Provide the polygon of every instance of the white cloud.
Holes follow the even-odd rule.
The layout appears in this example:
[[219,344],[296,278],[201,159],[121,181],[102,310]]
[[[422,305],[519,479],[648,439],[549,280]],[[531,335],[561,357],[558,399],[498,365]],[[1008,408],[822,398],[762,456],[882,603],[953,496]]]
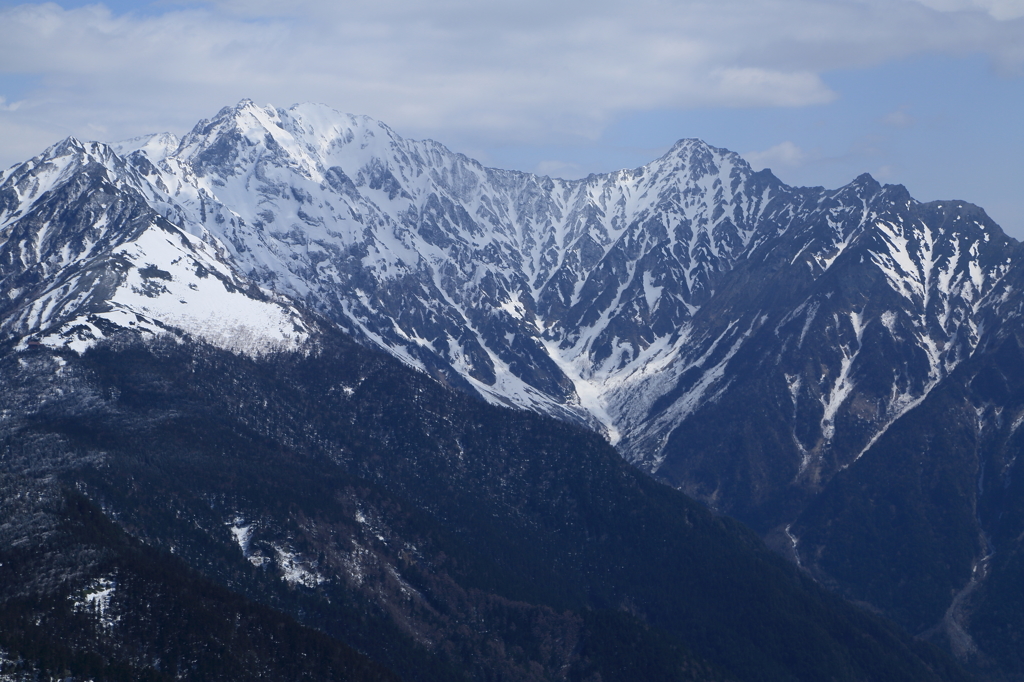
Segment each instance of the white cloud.
[[13,102],[8,104],[6,98],[0,96],[0,111],[7,111],[12,112],[17,110],[23,103],[19,101]]
[[1002,21],[1016,19],[1024,16],[1024,0],[917,0],[922,4],[932,9],[945,12],[972,11],[984,11],[994,18]]
[[[163,128],[181,133],[197,120],[245,97],[282,106],[299,101],[322,101],[342,110],[376,116],[406,135],[424,135],[479,146],[500,142],[541,144],[568,137],[595,139],[613,119],[635,111],[711,107],[796,107],[830,102],[836,97],[820,76],[831,69],[867,67],[915,54],[984,52],[1010,66],[1024,61],[1018,25],[991,18],[1012,15],[1021,0],[924,0],[930,7],[913,0],[721,0],[717,2],[679,2],[674,0],[586,1],[380,0],[376,2],[224,0],[183,8],[172,5],[162,14],[115,15],[100,4],[66,10],[54,4],[32,4],[0,9],[0,96],[18,100],[18,110],[0,110],[0,162],[12,163],[12,150],[23,146],[4,131],[32,129],[31,137],[96,136],[94,126],[104,126],[118,139]],[[4,92],[3,73],[34,78],[38,84],[27,92]],[[983,4],[992,13],[937,11],[938,3]]]
[[828,89],[817,74],[809,72],[786,73],[752,67],[731,67],[712,71],[712,81],[718,85],[711,91],[736,106],[803,106],[830,102],[836,98],[836,94]]
[[886,164],[877,168],[873,175],[877,181],[884,182],[898,178],[897,170],[891,165]]
[[915,119],[909,112],[909,106],[904,105],[884,116],[882,121],[885,125],[896,128],[908,128],[914,125]]
[[810,161],[816,159],[816,155],[809,154],[791,141],[785,141],[763,151],[749,152],[742,155],[755,170],[760,170],[765,168],[780,169],[794,169],[804,165]]

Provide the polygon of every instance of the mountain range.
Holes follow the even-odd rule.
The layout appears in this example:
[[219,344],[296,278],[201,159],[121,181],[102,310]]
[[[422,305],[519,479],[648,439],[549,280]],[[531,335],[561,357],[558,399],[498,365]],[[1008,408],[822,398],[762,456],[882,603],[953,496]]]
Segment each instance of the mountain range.
[[[244,101],[199,124],[181,139],[166,133],[113,144],[67,140],[0,174],[0,333],[18,358],[65,363],[113,352],[140,353],[136,344],[177,344],[247,358],[268,373],[288,356],[318,358],[339,331],[458,392],[595,431],[636,468],[752,528],[806,576],[941,645],[986,679],[1024,679],[1024,595],[1021,591],[1024,500],[1015,470],[1022,421],[1022,248],[974,205],[958,201],[917,203],[902,186],[881,185],[865,174],[839,190],[790,187],[735,154],[695,140],[682,140],[648,166],[571,181],[491,169],[431,141],[406,141],[382,123],[307,104],[284,110]],[[314,591],[318,574],[286,558],[292,550],[268,540],[260,556]],[[729,670],[704,644],[686,666],[747,679],[755,667]],[[692,632],[639,606],[640,619],[692,644]],[[396,480],[388,484],[426,508],[435,503]],[[251,514],[239,513],[234,536],[249,538]],[[314,448],[308,437],[276,435],[288,447]],[[445,437],[439,452],[461,451],[461,438]],[[25,425],[7,409],[8,439]],[[81,379],[97,396],[116,389]],[[123,495],[109,480],[100,486],[111,499]],[[323,388],[350,395],[356,383]],[[682,532],[665,521],[665,542]]]

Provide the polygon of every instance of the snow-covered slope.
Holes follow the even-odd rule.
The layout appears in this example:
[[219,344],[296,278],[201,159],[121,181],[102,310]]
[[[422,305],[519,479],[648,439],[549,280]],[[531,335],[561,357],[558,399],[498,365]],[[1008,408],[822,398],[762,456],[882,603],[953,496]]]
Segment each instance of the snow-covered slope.
[[309,335],[309,325],[288,301],[241,278],[218,250],[216,242],[198,223],[172,224],[150,206],[160,202],[151,185],[109,147],[99,143],[84,144],[70,138],[31,160],[0,175],[0,327],[6,336],[19,337],[21,346],[37,342],[81,350],[114,329],[132,329],[140,333],[189,333],[226,348],[249,352],[298,347]]
[[623,407],[617,416],[628,438],[627,449],[654,471],[669,457],[688,448],[680,442],[668,448],[665,442],[679,425],[732,392],[754,405],[763,399],[786,408],[785,441],[800,455],[781,466],[787,475],[817,480],[849,465],[900,416],[917,403],[975,349],[988,306],[986,298],[1020,259],[1018,247],[977,208],[960,202],[920,205],[901,187],[882,187],[864,175],[849,186],[785,208],[787,218],[773,214],[768,220],[783,227],[777,236],[753,248],[729,278],[727,288],[696,317],[684,349],[669,362],[642,370],[612,390],[608,401]]

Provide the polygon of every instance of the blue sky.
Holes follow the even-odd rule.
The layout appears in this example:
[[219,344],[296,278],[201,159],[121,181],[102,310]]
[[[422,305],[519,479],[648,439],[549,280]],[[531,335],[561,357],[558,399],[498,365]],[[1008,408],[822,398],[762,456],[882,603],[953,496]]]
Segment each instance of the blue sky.
[[629,4],[600,0],[491,0],[380,0],[376,2],[236,0],[29,4],[0,0],[0,167],[22,161],[67,135],[110,141],[164,129],[181,135],[199,120],[245,97],[279,106],[314,100],[346,112],[373,115],[407,137],[432,137],[489,165],[570,177],[640,165],[662,154],[679,137],[696,137],[743,154],[757,168],[768,166],[786,183],[836,187],[867,171],[883,182],[905,184],[918,200],[962,199],[982,205],[1012,236],[1024,236],[1024,0],[636,0]]

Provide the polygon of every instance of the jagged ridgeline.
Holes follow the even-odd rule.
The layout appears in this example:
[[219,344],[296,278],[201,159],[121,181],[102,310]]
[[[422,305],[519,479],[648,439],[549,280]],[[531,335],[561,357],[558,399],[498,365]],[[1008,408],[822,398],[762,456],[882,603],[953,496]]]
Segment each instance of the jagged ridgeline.
[[279,352],[254,358],[185,339],[113,337],[79,355],[44,348],[5,353],[0,363],[3,416],[2,619],[0,641],[8,671],[97,679],[395,679],[418,680],[967,680],[950,658],[879,617],[860,611],[815,584],[738,523],[721,517],[627,464],[596,433],[537,414],[497,407],[449,389],[387,356],[326,330],[306,353]]
[[1024,403],[1016,403],[1022,249],[977,207],[958,201],[918,203],[900,186],[882,186],[866,175],[837,190],[786,187],[768,171],[754,172],[737,154],[685,139],[648,166],[570,181],[487,168],[432,141],[407,141],[379,122],[307,104],[284,110],[243,102],[198,125],[182,139],[164,133],[112,145],[67,140],[0,175],[0,331],[20,354],[48,348],[81,352],[113,336],[190,339],[243,355],[307,353],[337,328],[451,387],[494,404],[523,408],[601,432],[636,467],[748,525],[820,582],[944,646],[982,675],[1024,679],[1024,611],[1018,590],[1024,519],[1015,466]]

